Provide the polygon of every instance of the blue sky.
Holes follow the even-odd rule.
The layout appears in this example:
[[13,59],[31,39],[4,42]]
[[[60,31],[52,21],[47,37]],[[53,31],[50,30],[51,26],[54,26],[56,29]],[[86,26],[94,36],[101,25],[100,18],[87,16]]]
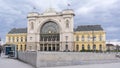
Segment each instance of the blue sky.
[[76,27],[78,25],[95,25],[97,24],[102,25],[102,26],[106,32],[106,36],[107,40],[114,41],[120,41],[120,9],[120,0],[0,0],[0,37],[1,37],[3,41],[5,41],[5,37],[8,32],[9,31],[13,28],[20,28],[27,27],[27,18],[26,18],[28,13],[31,12],[32,12],[34,7],[36,7],[36,10],[33,10],[35,11],[38,11],[40,13],[46,11],[44,10],[50,7],[50,6],[58,11],[64,10],[64,9],[68,8],[67,4],[71,4],[71,6],[69,8],[73,9],[76,15],[74,19],[74,26]]

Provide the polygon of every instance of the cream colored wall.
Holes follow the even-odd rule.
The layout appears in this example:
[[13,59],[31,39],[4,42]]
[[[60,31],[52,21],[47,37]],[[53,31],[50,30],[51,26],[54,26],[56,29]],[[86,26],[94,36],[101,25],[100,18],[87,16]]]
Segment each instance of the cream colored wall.
[[[74,43],[75,41],[74,49],[76,52],[76,45],[79,45],[79,51],[82,50],[82,44],[84,44],[85,48],[85,50],[88,50],[88,43],[90,46],[91,51],[93,48],[93,38],[92,40],[93,35],[93,33],[95,37],[96,35],[96,41],[95,39],[94,43],[96,46],[96,50],[100,50],[99,47],[101,44],[102,46],[102,50],[105,51],[106,50],[106,46],[105,42],[106,42],[105,32],[103,31],[94,31],[94,33],[92,31],[77,31],[79,32],[75,32],[74,35]],[[102,36],[102,40],[100,42],[99,38],[100,34]],[[79,36],[79,41],[76,40],[76,36]],[[85,40],[83,42],[82,39],[82,35],[83,35]],[[88,34],[90,36],[90,40],[88,42]]]
[[[25,33],[22,33],[18,34],[7,34],[6,37],[6,44],[13,44],[17,45],[18,51],[25,51],[26,49],[26,44],[27,34]],[[23,41],[21,41],[22,38]],[[18,42],[17,40],[18,37]],[[14,39],[14,40],[13,41],[13,39]]]

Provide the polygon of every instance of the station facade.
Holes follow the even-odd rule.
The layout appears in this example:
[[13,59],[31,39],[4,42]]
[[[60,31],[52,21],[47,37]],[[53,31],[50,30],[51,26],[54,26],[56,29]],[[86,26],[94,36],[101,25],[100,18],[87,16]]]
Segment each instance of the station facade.
[[[27,38],[27,39],[25,44],[27,45],[26,48],[27,51],[78,51],[82,50],[82,45],[84,45],[86,50],[89,42],[92,50],[92,48],[99,50],[101,50],[105,49],[105,33],[101,26],[99,25],[86,25],[83,27],[78,26],[78,28],[74,28],[74,17],[75,15],[73,10],[69,9],[64,10],[60,12],[58,12],[51,8],[50,8],[48,9],[42,13],[34,12],[29,13],[27,17],[28,20],[27,25],[27,30],[26,32],[22,32],[26,34],[24,39]],[[91,37],[91,40],[92,41],[87,42],[78,40],[82,38],[83,40],[83,34],[85,38],[85,40],[90,39],[90,38],[87,37]],[[6,40],[8,44],[8,36],[10,36],[10,33],[8,33],[6,37]],[[99,42],[97,42],[94,40],[92,40],[95,35],[95,39],[103,39],[101,40],[96,40]],[[99,46],[100,44],[100,49],[98,48]],[[91,46],[94,45],[95,45],[95,47]],[[93,36],[93,32],[94,30],[94,34]],[[19,46],[18,49],[20,49]],[[91,30],[86,30],[89,29]],[[23,33],[18,33],[21,34]]]

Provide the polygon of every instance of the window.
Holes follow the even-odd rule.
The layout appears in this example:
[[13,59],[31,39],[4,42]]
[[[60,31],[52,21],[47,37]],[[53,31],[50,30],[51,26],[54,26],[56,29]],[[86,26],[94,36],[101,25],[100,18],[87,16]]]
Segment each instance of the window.
[[21,37],[21,42],[23,42],[23,37]]
[[66,28],[69,28],[69,20],[66,20]]
[[22,44],[20,47],[20,48],[22,52]]
[[40,44],[40,51],[43,51],[43,44]]
[[32,37],[30,37],[30,40],[32,40]]
[[84,36],[82,36],[82,41],[84,41]]
[[100,43],[99,50],[102,51],[102,45]]
[[19,40],[19,38],[17,36],[16,42],[20,41]]
[[102,41],[102,35],[99,36],[99,41]]
[[57,50],[58,52],[60,47],[58,43],[57,46],[56,50]]
[[76,41],[79,41],[79,36],[76,36]]
[[10,37],[8,37],[8,42],[10,42]]
[[96,41],[96,36],[94,36],[93,39],[93,41]]
[[96,45],[93,45],[93,50],[96,50]]
[[25,41],[27,41],[27,37],[26,36]]
[[82,44],[82,50],[84,50],[84,44]]
[[68,50],[68,45],[66,43],[66,50]]
[[14,37],[12,37],[12,42],[14,42]]
[[76,45],[76,51],[79,51],[79,45]]
[[88,41],[90,41],[90,35],[88,35]]
[[24,50],[26,50],[27,46],[26,48],[26,44]]
[[90,50],[90,45],[88,43],[88,50]]
[[34,30],[34,23],[32,21],[30,25],[32,30],[33,28]]

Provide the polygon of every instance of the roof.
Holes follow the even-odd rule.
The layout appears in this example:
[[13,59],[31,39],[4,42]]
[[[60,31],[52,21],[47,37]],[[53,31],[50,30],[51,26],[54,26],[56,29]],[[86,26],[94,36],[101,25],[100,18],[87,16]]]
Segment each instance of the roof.
[[83,26],[79,26],[74,30],[77,31],[103,31],[103,27],[102,29],[101,25],[81,25]]
[[8,34],[12,34],[23,33],[27,33],[27,28],[15,28],[11,29],[8,33]]
[[112,44],[106,44],[106,46],[115,46]]

